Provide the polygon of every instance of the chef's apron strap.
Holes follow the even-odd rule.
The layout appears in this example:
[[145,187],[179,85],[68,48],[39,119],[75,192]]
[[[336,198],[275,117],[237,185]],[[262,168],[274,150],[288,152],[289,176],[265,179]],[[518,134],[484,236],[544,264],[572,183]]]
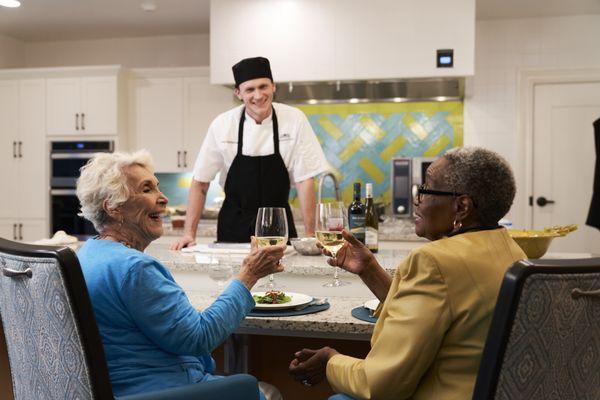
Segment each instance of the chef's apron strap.
[[272,107],[272,115],[273,131],[274,151],[275,154],[279,154],[279,137],[278,122],[274,107]]
[[245,106],[244,108],[243,106],[238,129],[238,143],[237,154],[240,155],[242,154],[243,142],[243,128],[245,120]]

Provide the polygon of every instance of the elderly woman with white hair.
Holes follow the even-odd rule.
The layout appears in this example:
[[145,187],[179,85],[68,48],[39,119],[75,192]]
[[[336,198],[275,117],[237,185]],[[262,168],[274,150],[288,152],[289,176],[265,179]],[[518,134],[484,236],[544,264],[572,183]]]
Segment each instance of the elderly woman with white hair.
[[260,278],[283,269],[279,262],[286,246],[272,246],[259,249],[254,246],[249,256],[245,258],[237,276],[210,306],[201,312],[194,309],[182,289],[174,280],[171,274],[159,261],[143,253],[147,246],[163,234],[161,215],[165,210],[168,200],[160,190],[149,153],[143,150],[131,154],[118,152],[96,154],[82,169],[77,185],[77,195],[81,204],[81,215],[93,223],[100,235],[90,239],[83,245],[78,254],[103,343],[113,390],[117,397],[200,382],[220,378],[213,374],[215,364],[210,353],[231,334],[255,305],[249,290]]
[[342,232],[348,242],[329,263],[357,274],[381,302],[371,341],[371,348],[365,359],[346,356],[329,347],[316,350],[304,349],[297,352],[289,368],[295,379],[306,385],[313,385],[326,378],[331,387],[338,393],[330,400],[359,399],[470,399],[498,292],[505,271],[516,261],[527,257],[498,222],[510,210],[516,190],[513,174],[507,162],[496,153],[482,148],[455,148],[438,159],[427,170],[424,185],[419,188],[415,201],[415,234],[432,241],[412,251],[397,269],[393,278],[384,270],[370,251],[349,233]]

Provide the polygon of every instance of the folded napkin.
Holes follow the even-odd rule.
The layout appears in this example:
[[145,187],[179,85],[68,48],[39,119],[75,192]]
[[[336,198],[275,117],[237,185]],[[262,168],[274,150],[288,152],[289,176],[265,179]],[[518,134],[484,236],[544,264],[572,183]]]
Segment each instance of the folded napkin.
[[[210,243],[208,244],[199,244],[181,249],[182,252],[187,253],[197,253],[218,255],[220,254],[229,255],[233,257],[238,256],[244,256],[250,253],[251,248],[250,243]],[[292,246],[287,246],[283,254],[288,255],[292,254],[294,250]]]
[[67,245],[71,247],[77,247],[78,238],[67,234],[65,231],[59,230],[54,234],[52,238],[42,239],[32,242],[32,244],[39,245],[52,246],[56,246]]

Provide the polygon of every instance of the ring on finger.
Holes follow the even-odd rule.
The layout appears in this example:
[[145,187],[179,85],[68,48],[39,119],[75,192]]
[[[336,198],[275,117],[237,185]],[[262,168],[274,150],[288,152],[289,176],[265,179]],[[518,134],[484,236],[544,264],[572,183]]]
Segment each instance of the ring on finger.
[[306,379],[305,379],[301,381],[301,384],[305,386],[309,386],[309,387],[313,385]]

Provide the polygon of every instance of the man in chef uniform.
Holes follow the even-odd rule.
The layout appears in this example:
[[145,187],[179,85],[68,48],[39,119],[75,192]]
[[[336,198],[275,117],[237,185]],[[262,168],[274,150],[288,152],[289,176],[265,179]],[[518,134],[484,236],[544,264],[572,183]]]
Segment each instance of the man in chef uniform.
[[209,184],[220,171],[220,185],[224,188],[225,197],[218,219],[217,238],[218,242],[249,242],[254,232],[258,207],[285,207],[289,229],[289,237],[297,237],[296,230],[288,200],[291,183],[295,184],[302,211],[306,235],[314,235],[315,211],[314,177],[328,170],[328,165],[315,135],[305,115],[299,109],[272,101],[276,90],[268,59],[261,57],[242,59],[232,67],[235,83],[234,94],[244,103],[220,115],[211,123],[194,166],[192,183],[190,188],[184,234],[171,248],[175,250],[194,245],[197,228],[204,207]]

